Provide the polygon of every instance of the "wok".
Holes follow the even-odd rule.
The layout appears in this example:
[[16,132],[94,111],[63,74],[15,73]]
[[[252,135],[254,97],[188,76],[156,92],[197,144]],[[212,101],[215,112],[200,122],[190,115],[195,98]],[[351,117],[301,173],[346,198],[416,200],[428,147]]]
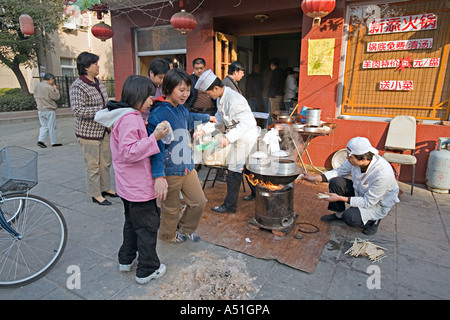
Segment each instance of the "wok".
[[276,121],[280,123],[286,123],[288,124],[293,123],[299,120],[298,116],[296,115],[290,115],[288,112],[278,111],[277,112],[271,113],[272,118]]
[[284,185],[288,184],[296,180],[297,177],[303,172],[302,168],[296,165],[294,169],[291,173],[287,174],[281,174],[276,172],[270,168],[264,167],[259,168],[246,165],[244,169],[244,173],[248,175],[253,174],[256,179],[261,180],[266,183],[269,182],[273,184]]

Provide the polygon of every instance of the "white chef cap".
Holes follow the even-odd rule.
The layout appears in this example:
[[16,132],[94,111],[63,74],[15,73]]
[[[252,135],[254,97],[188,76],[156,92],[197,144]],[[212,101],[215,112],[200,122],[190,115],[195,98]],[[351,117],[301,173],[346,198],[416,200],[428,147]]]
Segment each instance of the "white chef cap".
[[372,146],[368,139],[364,137],[355,137],[350,140],[347,145],[347,152],[351,155],[361,155],[365,154],[370,151],[374,154],[378,154],[378,150],[372,147]]
[[205,92],[211,85],[217,77],[210,68],[209,70],[204,71],[197,81],[195,87],[195,89]]

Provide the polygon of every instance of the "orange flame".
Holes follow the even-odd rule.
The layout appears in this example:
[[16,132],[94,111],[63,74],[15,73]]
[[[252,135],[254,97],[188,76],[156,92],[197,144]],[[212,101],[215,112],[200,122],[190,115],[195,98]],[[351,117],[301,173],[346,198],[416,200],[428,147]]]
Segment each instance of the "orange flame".
[[244,173],[250,183],[254,186],[259,185],[270,190],[279,190],[283,188],[283,185],[280,185],[274,184],[270,182],[265,182],[259,179],[255,178],[256,177],[252,174],[247,175],[247,174]]

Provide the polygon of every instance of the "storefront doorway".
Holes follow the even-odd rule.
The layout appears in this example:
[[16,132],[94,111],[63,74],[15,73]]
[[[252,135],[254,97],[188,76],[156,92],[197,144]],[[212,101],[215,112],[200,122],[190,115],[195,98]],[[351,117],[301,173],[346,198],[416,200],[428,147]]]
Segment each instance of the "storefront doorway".
[[[245,36],[237,37],[237,45],[238,51],[237,56],[237,60],[241,61],[246,67],[246,74],[249,74],[253,72],[253,66],[256,64],[260,65],[261,73],[269,70],[269,61],[274,58],[279,59],[279,68],[283,70],[287,75],[290,70],[299,66],[300,62],[300,53],[301,35],[300,31],[295,33],[288,33],[267,35]],[[246,76],[241,81],[240,85],[242,92],[246,92]]]

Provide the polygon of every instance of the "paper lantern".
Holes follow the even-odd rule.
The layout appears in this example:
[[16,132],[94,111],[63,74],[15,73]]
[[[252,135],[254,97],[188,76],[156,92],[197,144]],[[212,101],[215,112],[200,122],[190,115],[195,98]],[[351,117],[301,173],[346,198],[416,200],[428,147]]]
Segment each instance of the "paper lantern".
[[34,25],[33,20],[30,15],[23,13],[19,18],[19,23],[22,34],[32,36],[30,35],[34,35]]
[[197,26],[197,21],[195,17],[190,13],[186,12],[184,9],[180,11],[182,12],[177,13],[172,16],[170,21],[172,26],[183,34],[187,34],[185,33],[192,30]]
[[321,18],[327,15],[332,12],[335,7],[335,0],[303,0],[301,6],[304,13],[308,16],[314,19],[313,22],[313,26],[320,26]]
[[96,37],[100,39],[101,41],[105,41],[108,39],[112,38],[112,37],[114,34],[112,27],[106,24],[102,21],[101,22],[94,25],[91,29],[92,34]]

